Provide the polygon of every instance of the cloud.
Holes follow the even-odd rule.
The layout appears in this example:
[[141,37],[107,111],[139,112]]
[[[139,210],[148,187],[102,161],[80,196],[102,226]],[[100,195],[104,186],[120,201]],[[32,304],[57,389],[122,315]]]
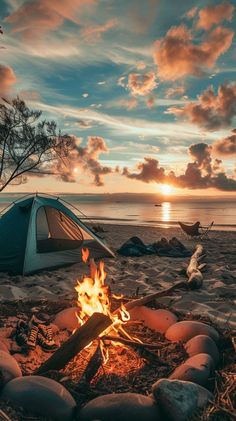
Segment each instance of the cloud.
[[91,121],[89,120],[81,120],[83,119],[73,122],[69,122],[65,123],[65,126],[69,127],[73,126],[73,127],[77,126],[81,129],[88,129],[92,127]]
[[131,92],[132,95],[137,96],[145,96],[149,94],[157,87],[156,76],[154,72],[150,71],[150,72],[143,74],[134,73],[130,73],[128,79],[128,87]]
[[233,129],[231,135],[217,141],[212,144],[212,146],[214,153],[219,155],[222,156],[231,156],[236,155],[236,129]]
[[194,7],[192,8],[187,12],[186,13],[184,16],[189,19],[195,18],[193,17],[196,16],[198,9],[198,7]]
[[155,100],[154,96],[150,96],[147,100],[146,103],[148,108],[153,108],[153,107],[155,104]]
[[141,61],[137,63],[136,68],[139,70],[144,70],[146,67],[146,63],[145,63],[142,61]]
[[236,179],[228,177],[221,167],[221,160],[212,158],[211,154],[212,150],[211,146],[204,143],[200,143],[198,144],[194,144],[189,147],[189,154],[193,162],[189,162],[184,173],[180,175],[176,175],[174,171],[167,172],[160,164],[158,160],[153,158],[147,157],[144,158],[144,162],[138,163],[136,172],[132,172],[126,167],[124,167],[122,175],[131,179],[142,181],[146,183],[168,183],[180,188],[197,189],[215,188],[224,191],[236,191]]
[[28,40],[32,40],[43,37],[48,33],[57,29],[63,24],[65,20],[69,20],[75,23],[80,23],[79,16],[84,8],[91,6],[97,2],[94,0],[66,0],[68,1],[60,0],[33,0],[25,2],[21,5],[10,15],[4,20],[13,26],[13,31],[19,33]]
[[102,25],[87,26],[82,29],[80,33],[83,38],[88,42],[91,43],[95,43],[100,41],[102,37],[102,35],[111,29],[112,29],[118,25],[118,20],[114,18],[109,20],[104,24]]
[[[128,16],[129,22],[134,29],[138,33],[143,34],[150,30],[150,28],[155,21],[156,15],[158,10],[159,0],[145,0],[145,2],[138,0],[134,0],[134,1],[128,12]],[[129,3],[127,1],[127,6]]]
[[7,95],[10,91],[13,85],[16,83],[17,79],[13,70],[11,67],[5,66],[1,64],[0,65],[0,96],[2,96]]
[[199,11],[199,17],[196,26],[199,29],[209,30],[214,25],[218,24],[224,20],[231,21],[233,16],[234,9],[235,9],[233,5],[227,2],[223,2],[223,3],[216,5],[210,5]]
[[208,87],[199,97],[197,103],[190,103],[183,107],[182,108],[176,107],[169,108],[168,113],[172,113],[188,119],[192,123],[209,130],[216,130],[230,125],[234,116],[236,116],[236,84],[224,84],[219,86],[217,94],[214,93],[213,87]]
[[154,60],[157,65],[157,75],[163,80],[176,80],[185,76],[193,75],[194,76],[202,76],[207,69],[211,69],[213,67],[220,55],[227,51],[231,45],[234,33],[232,30],[219,26],[211,32],[207,34],[202,42],[198,44],[192,42],[192,32],[184,25],[179,25],[181,26],[172,27],[167,33],[165,37],[155,43]]
[[174,98],[178,96],[183,96],[185,92],[185,88],[182,84],[181,86],[172,87],[168,88],[165,92],[165,97],[168,98]]
[[117,81],[117,85],[120,86],[124,88],[126,87],[125,81],[126,77],[125,76],[121,76]]
[[117,101],[116,100],[116,105],[120,106],[118,107],[127,108],[125,109],[130,110],[136,108],[138,104],[138,102],[136,98],[132,98],[128,99],[121,99]]
[[106,145],[105,141],[102,137],[90,136],[87,141],[87,145],[84,147],[80,146],[81,139],[74,138],[74,145],[73,149],[70,153],[69,156],[52,164],[51,172],[57,175],[57,177],[65,182],[76,182],[76,176],[78,175],[78,171],[80,170],[87,173],[93,176],[93,184],[97,186],[103,186],[104,184],[102,175],[103,176],[112,172],[112,168],[107,166],[103,166],[99,161],[100,154],[108,152],[108,149]]
[[144,157],[144,162],[137,165],[137,170],[140,172],[132,173],[131,173],[127,167],[124,167],[123,171],[123,175],[131,179],[134,179],[142,181],[146,183],[155,182],[162,183],[165,178],[165,172],[164,168],[160,167],[159,166],[159,161],[153,158],[148,157]]

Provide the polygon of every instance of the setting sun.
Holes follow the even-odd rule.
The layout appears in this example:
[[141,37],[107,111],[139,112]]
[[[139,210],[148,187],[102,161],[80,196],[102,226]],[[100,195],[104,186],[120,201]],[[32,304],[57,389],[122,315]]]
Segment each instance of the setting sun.
[[159,187],[162,194],[166,195],[170,195],[173,191],[173,189],[170,185],[166,184],[164,184]]

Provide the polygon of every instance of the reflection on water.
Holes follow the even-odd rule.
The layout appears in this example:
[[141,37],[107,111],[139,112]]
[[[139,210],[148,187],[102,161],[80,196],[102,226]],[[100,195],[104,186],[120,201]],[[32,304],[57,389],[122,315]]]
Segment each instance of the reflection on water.
[[162,205],[162,221],[164,222],[168,222],[170,221],[170,217],[171,203],[169,202],[163,202]]

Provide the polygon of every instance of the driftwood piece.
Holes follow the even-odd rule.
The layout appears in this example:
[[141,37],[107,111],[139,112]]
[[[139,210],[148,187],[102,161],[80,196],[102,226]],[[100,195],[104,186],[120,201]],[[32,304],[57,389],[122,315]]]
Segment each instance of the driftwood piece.
[[186,272],[189,279],[188,280],[188,284],[191,286],[199,288],[202,285],[203,281],[203,276],[201,272],[201,268],[202,270],[204,266],[205,268],[205,264],[199,264],[200,260],[201,260],[203,255],[204,255],[204,250],[202,245],[201,244],[197,244],[195,248],[195,252],[193,254],[190,259],[190,262],[187,268]]
[[[141,306],[151,302],[157,298],[162,297],[171,293],[175,290],[178,289],[189,289],[189,285],[185,282],[182,281],[175,284],[169,288],[157,292],[138,299],[133,300],[125,304],[125,309],[130,310],[133,308],[137,306]],[[118,309],[113,313],[116,313],[120,310]]]
[[87,321],[87,322],[76,330],[72,336],[70,336],[68,340],[62,344],[60,348],[47,360],[36,370],[34,374],[41,374],[46,372],[50,370],[60,370],[73,358],[92,341],[95,339],[105,330],[112,324],[112,320],[107,316],[103,314],[99,313],[94,313]]

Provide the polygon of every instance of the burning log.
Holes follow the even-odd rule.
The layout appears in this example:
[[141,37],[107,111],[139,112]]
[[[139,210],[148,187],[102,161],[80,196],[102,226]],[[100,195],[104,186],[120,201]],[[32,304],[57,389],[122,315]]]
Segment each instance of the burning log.
[[150,361],[150,359],[152,363],[157,363],[160,365],[168,366],[169,364],[160,359],[160,357],[156,354],[153,352],[149,350],[152,349],[157,348],[161,345],[157,344],[152,344],[134,341],[121,337],[116,337],[107,335],[103,335],[105,336],[102,336],[101,340],[108,340],[114,342],[119,342],[130,347],[135,350],[140,357]]
[[82,382],[90,383],[98,371],[101,366],[103,362],[103,359],[100,344],[100,340],[99,342],[95,352],[94,353],[89,362],[83,373],[83,375],[81,378],[81,382],[84,383]]
[[203,281],[203,276],[200,270],[204,268],[206,264],[200,264],[199,266],[199,263],[202,258],[204,254],[204,250],[202,245],[201,244],[197,244],[195,250],[195,251],[191,257],[189,265],[186,272],[189,279],[188,280],[188,284],[192,287],[197,287],[197,288],[201,286]]
[[130,340],[119,336],[119,337],[107,335],[105,335],[101,337],[101,340],[106,340],[110,341],[119,342],[128,345],[132,345],[134,344],[140,347],[141,348],[147,348],[154,349],[159,348],[162,343],[145,343],[141,342],[133,341]]
[[73,358],[82,350],[101,334],[105,330],[112,324],[112,320],[107,316],[103,314],[99,313],[94,313],[83,325],[76,330],[73,334],[66,342],[62,344],[60,348],[47,360],[36,370],[35,374],[41,374],[46,372],[50,370],[60,370]]

